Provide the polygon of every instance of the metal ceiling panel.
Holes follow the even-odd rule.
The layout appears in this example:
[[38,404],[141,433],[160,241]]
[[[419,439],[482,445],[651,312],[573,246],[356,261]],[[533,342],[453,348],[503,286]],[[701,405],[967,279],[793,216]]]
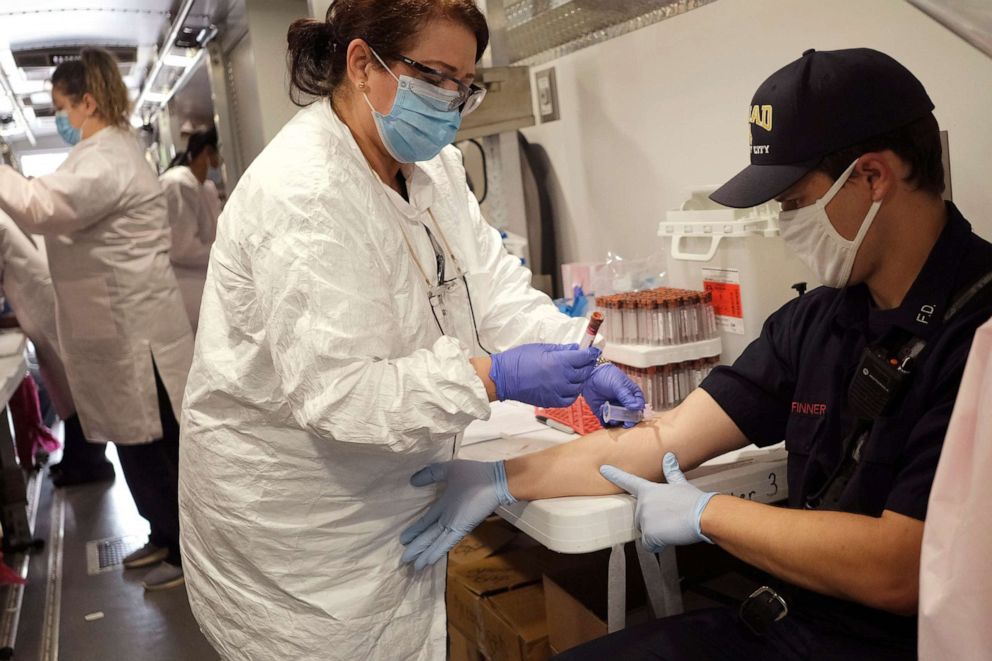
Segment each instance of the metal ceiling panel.
[[[8,75],[13,90],[36,132],[42,135],[55,130],[51,118],[53,112],[47,82],[56,64],[66,57],[71,57],[83,46],[102,46],[111,49],[118,60],[125,83],[134,95],[142,81],[150,59],[157,50],[157,44],[168,28],[177,0],[14,0],[0,0],[0,64]],[[0,98],[0,114],[10,106],[10,99]],[[5,133],[12,128],[8,122]]]
[[20,0],[0,0],[0,47],[9,47],[13,50],[64,45],[110,45],[133,46],[155,44],[168,24],[174,0],[34,0],[27,2]]
[[506,33],[510,62],[533,65],[548,61],[588,46],[614,38],[709,3],[715,0],[601,0],[503,0],[506,23]]

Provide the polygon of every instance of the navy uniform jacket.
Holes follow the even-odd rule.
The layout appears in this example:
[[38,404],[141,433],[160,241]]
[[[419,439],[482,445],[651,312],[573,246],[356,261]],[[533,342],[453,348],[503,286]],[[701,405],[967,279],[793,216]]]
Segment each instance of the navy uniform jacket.
[[[752,442],[762,447],[786,440],[790,507],[803,507],[807,497],[817,492],[841,460],[843,440],[853,425],[847,402],[848,388],[865,347],[899,335],[910,335],[927,340],[907,391],[890,414],[876,421],[865,444],[859,465],[841,498],[839,510],[876,517],[888,510],[924,521],[930,489],[975,329],[992,316],[992,298],[986,290],[947,323],[941,323],[953,298],[992,270],[992,245],[971,232],[971,227],[954,205],[947,203],[948,222],[901,306],[891,310],[876,309],[864,284],[838,290],[821,287],[785,305],[767,320],[761,334],[732,366],[718,368],[701,384]],[[795,589],[796,605],[856,634],[915,641],[916,620]]]

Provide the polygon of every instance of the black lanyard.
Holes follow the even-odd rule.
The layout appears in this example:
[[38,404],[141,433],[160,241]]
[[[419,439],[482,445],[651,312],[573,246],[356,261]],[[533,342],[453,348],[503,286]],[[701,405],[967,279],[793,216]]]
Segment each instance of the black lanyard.
[[437,286],[445,284],[446,259],[443,250],[428,226],[422,223],[428,237],[435,255],[436,268],[437,272]]

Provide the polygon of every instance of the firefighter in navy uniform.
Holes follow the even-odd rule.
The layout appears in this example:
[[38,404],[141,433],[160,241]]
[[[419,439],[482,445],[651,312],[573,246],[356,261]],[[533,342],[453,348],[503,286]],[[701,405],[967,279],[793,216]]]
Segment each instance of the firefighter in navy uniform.
[[[474,462],[455,460],[431,471],[447,478],[440,501],[424,516],[460,533],[471,529],[492,507],[501,486],[470,479],[475,474],[505,474],[504,490],[517,500],[628,491],[637,497],[636,521],[648,550],[703,541],[715,544],[767,574],[767,583],[739,606],[695,611],[624,630],[565,652],[561,659],[621,659],[915,658],[920,551],[929,493],[974,332],[992,313],[992,245],[975,235],[958,208],[941,200],[944,183],[940,138],[933,105],[919,80],[892,58],[869,48],[807,53],[769,77],[756,92],[751,107],[751,164],[711,196],[732,207],[750,207],[774,199],[781,202],[780,227],[785,243],[807,263],[823,285],[787,304],[768,319],[761,334],[732,366],[719,367],[680,405],[628,431],[604,430],[548,450],[508,460],[487,473]],[[784,440],[788,450],[789,507],[777,507],[698,490],[681,472],[746,444],[771,445]],[[425,545],[414,539],[406,553],[415,554]]]
[[[768,319],[761,334],[732,366],[718,368],[701,386],[750,442],[764,446],[786,441],[790,512],[718,495],[705,500],[696,517],[698,534],[769,573],[767,584],[737,609],[714,609],[666,619],[600,639],[562,656],[569,659],[614,658],[915,658],[920,545],[930,489],[974,332],[992,313],[992,245],[976,235],[955,205],[941,200],[944,184],[939,133],[932,103],[919,80],[892,58],[867,48],[827,52],[810,51],[771,76],[755,93],[751,116],[751,164],[712,195],[713,200],[731,207],[749,207],[774,199],[780,201],[782,238],[825,284],[786,305]],[[641,491],[640,498],[673,499],[671,483]],[[649,538],[657,524],[641,515],[641,528]],[[660,532],[654,541],[677,543]]]

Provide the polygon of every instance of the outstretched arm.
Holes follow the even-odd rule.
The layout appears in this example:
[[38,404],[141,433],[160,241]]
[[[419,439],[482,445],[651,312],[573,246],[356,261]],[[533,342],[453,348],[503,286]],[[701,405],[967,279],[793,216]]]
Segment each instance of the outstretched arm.
[[427,486],[442,482],[446,485],[440,497],[419,520],[402,532],[400,539],[407,547],[402,562],[414,562],[418,569],[436,562],[498,506],[511,504],[516,501],[574,495],[600,495],[618,493],[619,489],[599,475],[600,466],[606,463],[622,466],[639,475],[658,479],[661,456],[676,447],[695,465],[707,459],[747,444],[746,438],[706,392],[698,389],[676,409],[652,421],[627,430],[604,430],[558,447],[504,462],[483,462],[456,460],[434,464],[418,472],[411,481],[416,486]]
[[661,459],[666,452],[674,452],[688,471],[707,460],[747,445],[748,440],[710,395],[702,389],[696,389],[681,405],[631,429],[612,429],[600,431],[559,446],[506,461],[506,471],[510,493],[519,500],[527,500],[576,495],[605,495],[622,491],[600,475],[600,466],[609,464],[636,475],[657,481],[662,478]]

